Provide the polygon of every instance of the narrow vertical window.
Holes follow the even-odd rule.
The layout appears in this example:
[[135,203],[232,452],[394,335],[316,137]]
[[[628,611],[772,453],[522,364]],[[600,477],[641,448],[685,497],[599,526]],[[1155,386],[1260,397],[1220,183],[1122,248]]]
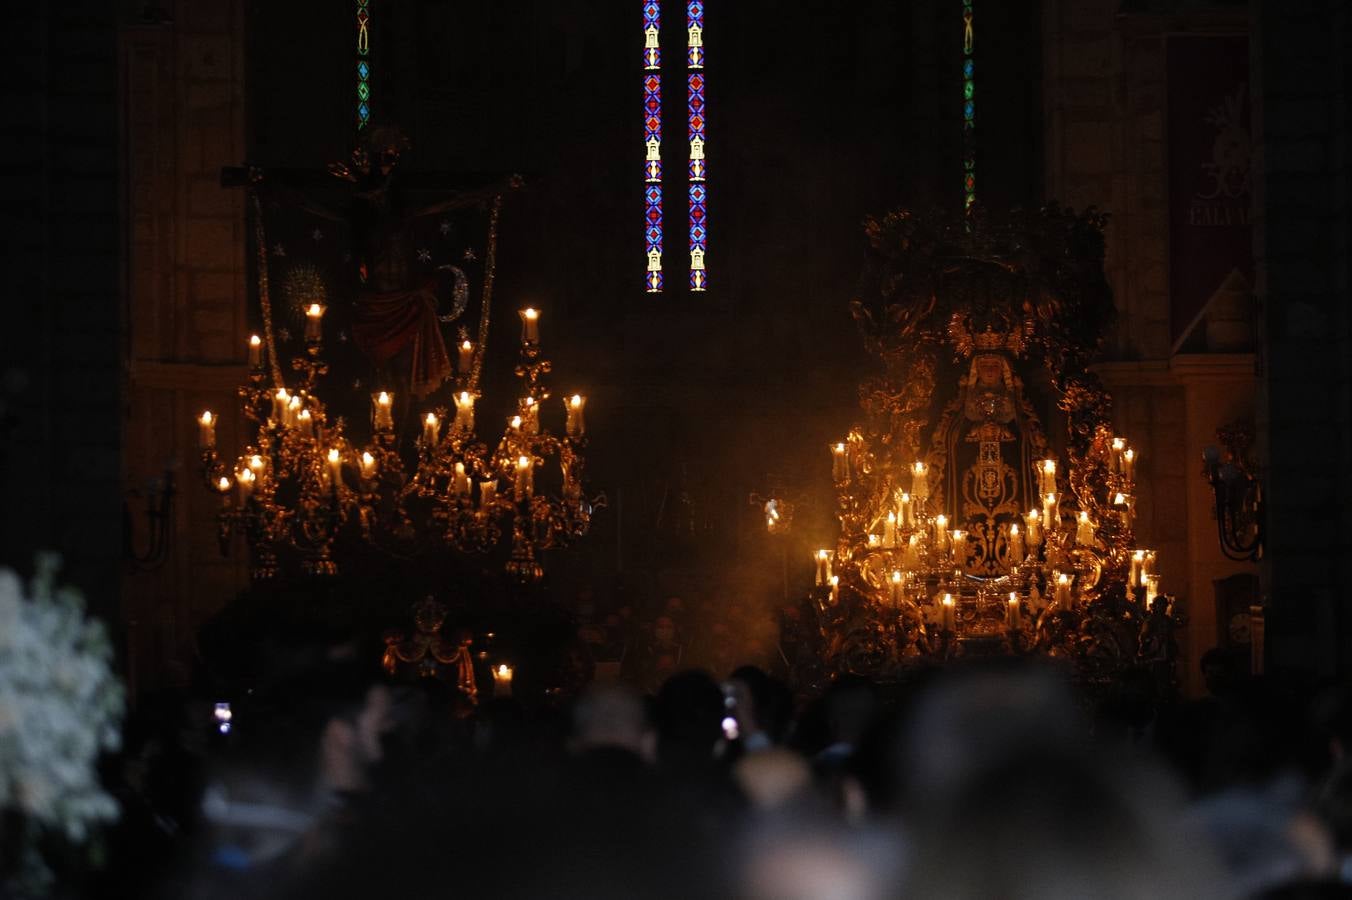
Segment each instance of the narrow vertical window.
[[663,285],[662,263],[663,227],[662,196],[661,142],[660,5],[657,0],[645,0],[643,8],[644,28],[644,117],[645,167],[644,200],[645,204],[645,247],[646,263],[645,290],[651,293],[661,292]]
[[689,210],[690,288],[694,291],[704,291],[707,287],[706,253],[707,246],[706,131],[705,86],[703,41],[704,13],[703,0],[687,0],[687,34],[689,171]]
[[974,45],[973,0],[962,0],[963,32],[963,181],[964,211],[970,212],[976,200],[974,67]]
[[369,58],[369,0],[356,0],[357,4],[356,20],[357,24],[357,62],[356,66],[357,82],[356,128],[359,132],[370,122],[370,76],[371,72]]

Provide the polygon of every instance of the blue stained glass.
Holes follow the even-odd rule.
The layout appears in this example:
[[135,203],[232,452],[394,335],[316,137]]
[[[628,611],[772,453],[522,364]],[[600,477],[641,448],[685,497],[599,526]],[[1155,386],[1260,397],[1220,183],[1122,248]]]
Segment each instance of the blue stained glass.
[[972,80],[974,73],[974,60],[969,59],[964,62],[963,71],[963,76],[965,79]]
[[368,63],[364,60],[358,62],[357,69],[358,75],[362,80],[366,80],[369,76],[369,68]]

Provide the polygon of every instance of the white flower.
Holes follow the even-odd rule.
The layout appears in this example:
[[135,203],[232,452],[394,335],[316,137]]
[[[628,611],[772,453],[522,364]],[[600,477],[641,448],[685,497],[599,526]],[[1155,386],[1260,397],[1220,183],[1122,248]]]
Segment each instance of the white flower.
[[117,747],[123,704],[122,688],[110,667],[112,649],[101,623],[85,619],[80,595],[55,583],[58,560],[51,555],[40,558],[27,592],[15,573],[0,568],[0,809],[14,809],[41,825],[61,831],[74,840],[82,840],[91,824],[117,818],[117,804],[100,786],[95,768],[100,751]]

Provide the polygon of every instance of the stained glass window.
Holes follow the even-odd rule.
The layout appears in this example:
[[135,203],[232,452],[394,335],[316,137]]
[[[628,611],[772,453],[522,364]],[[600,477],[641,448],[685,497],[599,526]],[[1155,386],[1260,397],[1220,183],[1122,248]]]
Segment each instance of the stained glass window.
[[356,126],[359,131],[369,124],[371,109],[369,47],[369,0],[356,0],[357,4],[357,91]]
[[970,211],[976,200],[975,141],[974,55],[974,29],[973,0],[962,0],[963,32],[963,182],[964,210]]
[[647,292],[660,292],[664,283],[661,262],[663,239],[661,140],[660,4],[657,0],[645,0],[643,7],[644,31],[644,79],[645,205],[645,246],[646,264],[645,287]]
[[707,249],[706,128],[704,56],[703,38],[704,16],[704,0],[687,0],[688,133],[689,141],[689,211],[690,285],[691,291],[704,291],[707,287],[706,253]]

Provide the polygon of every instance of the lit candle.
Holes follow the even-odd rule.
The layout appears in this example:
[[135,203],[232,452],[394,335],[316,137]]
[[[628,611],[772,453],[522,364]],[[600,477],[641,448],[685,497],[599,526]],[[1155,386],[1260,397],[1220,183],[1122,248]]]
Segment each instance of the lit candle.
[[1025,518],[1028,533],[1027,536],[1028,545],[1034,548],[1040,544],[1041,540],[1039,514],[1036,509],[1031,509]]
[[494,685],[494,696],[504,698],[512,697],[513,668],[509,665],[501,664],[492,670]]
[[882,536],[876,533],[871,533],[867,535],[867,547],[871,549],[880,548],[882,545]]
[[1148,611],[1151,606],[1159,595],[1158,587],[1159,583],[1159,576],[1154,574],[1148,574],[1144,577],[1145,589],[1145,607]]
[[478,396],[468,391],[462,391],[452,396],[456,409],[456,417],[454,421],[453,428],[456,432],[467,435],[473,432],[475,424],[475,403]]
[[1113,437],[1111,444],[1111,453],[1109,454],[1110,464],[1110,471],[1119,473],[1122,469],[1122,456],[1126,448],[1126,444],[1124,439],[1120,437]]
[[1057,573],[1055,579],[1055,601],[1064,608],[1070,608],[1071,602],[1071,590],[1072,576],[1066,573]]
[[285,388],[280,388],[275,392],[273,400],[273,415],[272,417],[279,427],[285,427],[289,425],[288,411],[291,397]]
[[910,493],[903,491],[900,495],[899,509],[900,507],[900,521],[903,529],[914,527],[914,519],[912,499]]
[[818,549],[814,555],[814,560],[816,564],[816,576],[815,585],[822,586],[828,584],[832,573],[831,568],[832,552],[826,549]]
[[1093,546],[1095,539],[1095,527],[1087,510],[1083,510],[1079,513],[1076,536],[1076,543],[1081,546]]
[[464,462],[456,462],[455,464],[452,488],[452,493],[458,497],[468,497],[471,491],[469,479]]
[[891,549],[896,546],[896,538],[897,518],[895,512],[889,511],[885,522],[882,542],[884,547]]
[[912,467],[913,478],[911,492],[917,504],[923,504],[929,494],[927,475],[928,470],[926,464],[922,462],[915,462]]
[[538,404],[534,397],[524,397],[520,402],[524,431],[529,434],[538,434],[539,426]]
[[312,302],[306,310],[306,321],[304,337],[307,342],[314,343],[319,342],[322,338],[322,320],[327,308],[317,302]]
[[230,479],[226,476],[220,476],[216,484],[216,488],[222,499],[222,506],[229,506],[229,495],[231,484]]
[[1127,448],[1122,454],[1123,466],[1123,473],[1125,477],[1130,483],[1134,478],[1135,451],[1131,448]]
[[288,418],[295,422],[301,434],[306,437],[313,437],[313,419],[309,409],[300,408],[300,401],[298,397],[293,399],[288,408]]
[[1137,587],[1141,585],[1141,579],[1145,555],[1145,551],[1138,549],[1133,552],[1130,559],[1130,563],[1128,583],[1128,591],[1134,591]]
[[584,413],[586,398],[580,394],[575,394],[565,400],[567,418],[566,423],[566,432],[569,437],[579,437],[585,434],[585,424]]
[[261,477],[266,469],[266,460],[262,455],[254,454],[248,458],[248,467],[254,473],[256,477]]
[[[1156,551],[1152,550],[1145,550],[1142,568],[1143,575],[1153,575],[1157,574],[1157,558]],[[1144,584],[1144,577],[1141,583]]]
[[940,514],[934,518],[934,531],[935,551],[941,553],[946,551],[948,547],[948,540],[949,536],[947,526],[948,523],[946,515]]
[[483,510],[489,510],[494,504],[496,500],[497,486],[497,479],[480,481],[480,508]]
[[830,588],[830,601],[833,605],[838,601],[839,591],[839,582],[840,580],[838,575],[832,575],[829,580]]
[[255,334],[249,338],[248,347],[248,365],[251,370],[258,370],[262,368],[262,341],[259,335]]
[[1055,492],[1044,494],[1043,501],[1043,522],[1045,527],[1050,534],[1058,529],[1059,519],[1057,512],[1058,497]]
[[846,446],[844,442],[839,442],[830,446],[833,464],[832,477],[835,482],[841,482],[848,479],[848,464],[846,454]]
[[361,476],[364,481],[369,481],[373,479],[376,473],[377,465],[377,459],[368,451],[364,451],[360,458],[360,464]]
[[531,457],[523,455],[518,458],[516,466],[515,499],[521,501],[533,496],[533,461]]
[[337,448],[330,448],[327,455],[327,462],[331,484],[336,489],[341,486],[341,470],[342,462],[340,450]]
[[469,374],[472,368],[474,355],[474,345],[467,339],[462,341],[459,347],[459,352],[458,369],[461,374]]
[[967,549],[966,540],[967,535],[965,531],[956,528],[952,533],[951,559],[954,564],[960,567],[965,567],[966,563],[966,553]]
[[532,308],[527,308],[519,311],[523,326],[522,341],[529,344],[538,343],[539,339],[538,325],[540,312]]
[[1026,556],[1023,536],[1017,522],[1010,524],[1008,535],[1010,560],[1012,564],[1016,564],[1022,561]]
[[899,608],[902,579],[902,572],[899,570],[893,570],[889,584],[890,600],[894,609]]
[[373,427],[376,432],[387,432],[393,429],[392,409],[393,399],[392,394],[386,391],[381,391],[373,395]]
[[252,493],[255,480],[255,474],[249,468],[245,467],[236,472],[236,481],[238,492],[238,501],[241,507],[245,505]]
[[903,557],[903,565],[910,569],[914,569],[918,567],[919,563],[919,544],[920,536],[917,534],[911,534],[908,538],[907,545]]
[[216,446],[216,419],[211,411],[204,411],[199,418],[199,447],[203,450],[213,450]]
[[523,421],[521,416],[517,415],[510,418],[508,421],[509,428],[514,432],[521,432]]
[[944,593],[941,601],[942,617],[942,630],[948,632],[952,632],[956,631],[956,603],[951,593]]
[[439,420],[435,413],[429,411],[424,418],[423,441],[424,445],[429,448],[435,447],[439,439]]
[[1007,612],[1006,623],[1009,630],[1016,631],[1021,628],[1021,607],[1019,598],[1017,592],[1010,592],[1008,596]]
[[1040,493],[1047,494],[1056,492],[1056,471],[1057,467],[1056,460],[1052,458],[1048,458],[1043,461],[1040,473]]

